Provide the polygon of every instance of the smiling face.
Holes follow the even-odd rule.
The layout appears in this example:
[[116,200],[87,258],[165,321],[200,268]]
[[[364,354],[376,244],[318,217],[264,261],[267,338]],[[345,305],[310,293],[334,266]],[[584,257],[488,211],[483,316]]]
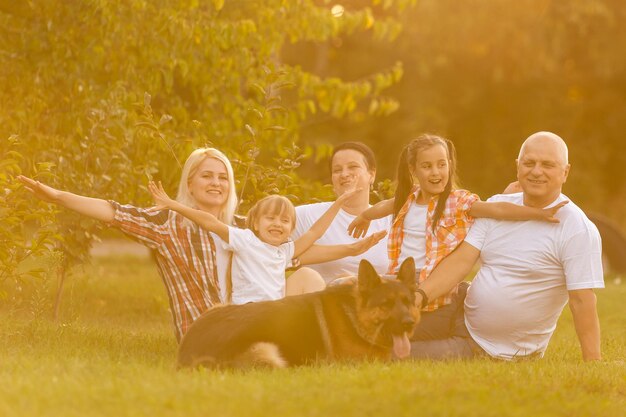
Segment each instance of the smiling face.
[[436,144],[428,148],[418,151],[414,165],[411,169],[412,174],[419,183],[420,187],[420,194],[418,197],[418,202],[425,205],[430,199],[430,198],[443,192],[449,180],[450,169],[449,165],[450,163],[446,149],[443,145]]
[[225,204],[229,191],[229,183],[228,174],[224,163],[217,159],[213,158],[207,157],[198,165],[197,170],[188,178],[188,185],[189,191],[194,200],[198,209],[213,212],[220,209]]
[[370,185],[373,183],[376,173],[368,168],[364,155],[357,151],[352,149],[344,149],[335,153],[332,160],[331,168],[333,189],[338,197],[351,189],[358,188],[362,188],[365,195],[368,195]]
[[253,231],[258,238],[264,242],[274,246],[278,246],[288,241],[292,231],[295,226],[295,209],[292,203],[286,197],[277,195],[271,195],[260,200],[252,207],[248,213],[246,221],[247,227]]
[[517,177],[524,194],[524,204],[534,207],[545,207],[556,199],[561,192],[562,187],[566,180],[571,166],[567,163],[567,149],[565,143],[557,136],[546,132],[533,135],[526,140],[522,147],[517,164]]
[[284,210],[279,213],[265,213],[260,215],[256,222],[255,227],[258,237],[264,242],[274,246],[278,246],[288,241],[289,236],[291,235],[293,220],[291,216]]

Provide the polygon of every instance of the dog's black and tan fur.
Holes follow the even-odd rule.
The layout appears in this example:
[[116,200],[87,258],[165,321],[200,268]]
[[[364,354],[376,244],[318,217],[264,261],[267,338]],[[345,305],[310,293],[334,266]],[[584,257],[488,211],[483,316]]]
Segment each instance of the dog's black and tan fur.
[[402,264],[397,280],[382,280],[368,261],[361,261],[357,285],[339,285],[320,292],[289,297],[280,300],[219,307],[210,310],[196,320],[182,339],[178,354],[178,367],[208,366],[213,367],[246,367],[258,365],[281,367],[310,363],[319,360],[344,360],[367,358],[390,358],[393,349],[397,356],[406,356],[410,347],[408,340],[419,319],[419,309],[414,306],[415,270],[414,259],[410,258]]

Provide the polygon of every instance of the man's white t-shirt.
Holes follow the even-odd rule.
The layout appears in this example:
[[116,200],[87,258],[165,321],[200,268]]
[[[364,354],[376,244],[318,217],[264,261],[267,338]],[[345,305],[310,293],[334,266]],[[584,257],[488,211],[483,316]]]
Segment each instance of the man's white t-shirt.
[[[385,274],[388,266],[387,243],[387,236],[366,252],[358,256],[352,256],[325,263],[306,265],[319,272],[327,283],[339,277],[357,274],[360,260],[364,258],[371,263],[379,274]],[[356,217],[341,209],[323,236],[314,243],[318,245],[330,245],[349,244],[358,240],[349,235],[347,231],[348,226]],[[311,227],[332,204],[332,202],[321,202],[296,207],[296,226],[292,234],[294,241]],[[368,235],[383,230],[388,231],[391,225],[391,215],[381,219],[373,220],[370,224]]]
[[428,206],[418,204],[413,201],[404,219],[403,230],[404,236],[402,243],[398,264],[400,266],[407,257],[413,257],[415,262],[416,270],[420,271],[424,265],[426,260],[426,230]]
[[[558,224],[541,221],[507,221],[484,218],[477,219],[464,240],[481,251],[480,257],[482,265],[469,290],[465,302],[465,321],[471,337],[491,356],[508,360],[535,354],[542,356],[556,327],[557,320],[568,300],[568,291],[604,287],[601,253],[601,239],[596,227],[575,204],[570,201],[555,214],[561,220]],[[495,195],[488,201],[507,201],[519,205],[523,204],[523,193]],[[569,199],[561,194],[548,208]]]
[[285,295],[285,269],[290,266],[294,252],[294,243],[290,241],[277,246],[262,242],[250,229],[240,229],[229,226],[229,243],[222,242],[224,249],[233,251],[231,275],[232,279],[232,304],[243,304],[251,302],[282,299]]

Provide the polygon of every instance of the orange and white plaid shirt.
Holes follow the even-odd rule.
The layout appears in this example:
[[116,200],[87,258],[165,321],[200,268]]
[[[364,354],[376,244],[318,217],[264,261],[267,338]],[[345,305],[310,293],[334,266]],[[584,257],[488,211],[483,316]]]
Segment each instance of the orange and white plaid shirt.
[[153,250],[158,265],[158,269],[166,288],[178,340],[180,340],[194,320],[209,308],[222,302],[220,294],[217,272],[215,243],[209,232],[199,227],[192,228],[183,223],[184,217],[173,211],[165,210],[152,212],[130,205],[121,205],[114,201],[108,201],[115,207],[115,218],[110,224],[118,228],[133,239]]
[[[449,254],[464,240],[474,220],[468,213],[473,203],[481,199],[477,195],[465,190],[452,190],[445,203],[445,208],[434,232],[433,231],[433,217],[437,203],[437,196],[432,197],[428,204],[426,224],[426,258],[425,263],[419,274],[418,283],[423,282],[430,274],[439,262]],[[419,191],[419,187],[415,187],[402,207],[392,224],[388,239],[388,254],[390,262],[387,274],[396,275],[404,236],[404,219],[411,205],[415,201]],[[428,311],[433,311],[452,302],[452,296],[457,292],[457,286],[449,293],[430,302],[423,310]]]

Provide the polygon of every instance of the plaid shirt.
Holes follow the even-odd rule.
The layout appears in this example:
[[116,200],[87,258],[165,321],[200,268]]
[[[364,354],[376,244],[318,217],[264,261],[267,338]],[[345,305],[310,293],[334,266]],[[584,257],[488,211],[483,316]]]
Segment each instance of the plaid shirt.
[[165,284],[178,340],[183,336],[193,321],[210,307],[221,303],[217,272],[215,243],[208,232],[199,227],[192,228],[183,223],[184,217],[173,211],[166,210],[151,212],[129,205],[122,205],[110,200],[115,209],[115,216],[110,225],[118,228],[133,239],[153,250],[160,274]]
[[[432,197],[428,204],[426,227],[426,258],[425,263],[419,274],[418,282],[423,282],[442,259],[453,251],[465,238],[474,219],[467,214],[473,203],[479,200],[478,196],[466,190],[453,190],[445,202],[445,208],[434,233],[432,229],[433,216],[437,203],[437,197]],[[411,205],[415,200],[420,188],[415,187],[393,222],[388,239],[388,255],[390,260],[388,274],[397,274],[398,265],[404,236],[404,219]],[[423,310],[428,311],[433,311],[440,307],[451,303],[452,297],[457,292],[457,286],[449,293],[430,302]]]

